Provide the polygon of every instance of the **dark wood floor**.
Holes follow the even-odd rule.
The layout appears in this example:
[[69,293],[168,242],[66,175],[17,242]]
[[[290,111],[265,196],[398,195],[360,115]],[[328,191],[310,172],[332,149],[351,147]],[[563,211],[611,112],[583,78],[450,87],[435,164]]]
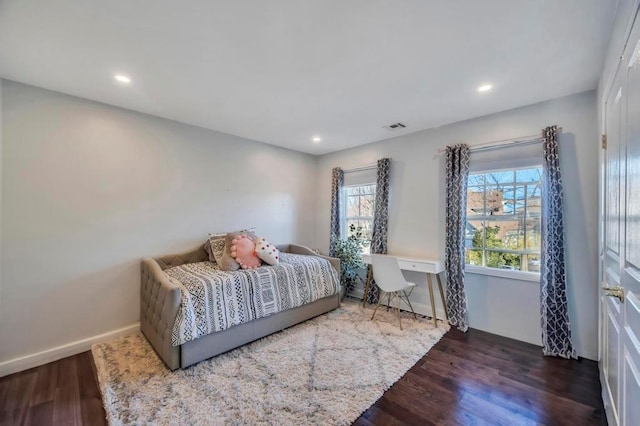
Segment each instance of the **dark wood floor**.
[[106,425],[105,414],[97,381],[95,366],[90,352],[85,352],[80,354],[38,367],[8,376],[0,378],[0,425],[51,425]]
[[[539,347],[474,330],[465,334],[452,330],[402,378],[356,421],[355,425],[458,425],[499,424],[510,425],[543,424],[554,425],[589,425],[606,424],[601,400],[597,364],[589,360],[573,361],[542,357]],[[89,351],[78,355],[0,379],[0,424],[67,425],[79,424],[101,425],[106,423],[95,373],[95,367]]]
[[534,424],[557,425],[607,425],[601,398],[601,390],[597,363],[589,360],[566,360],[542,356],[540,347],[471,329],[465,334],[453,329],[439,342],[387,392],[354,423],[358,425],[390,425],[409,424],[432,425],[521,425]]

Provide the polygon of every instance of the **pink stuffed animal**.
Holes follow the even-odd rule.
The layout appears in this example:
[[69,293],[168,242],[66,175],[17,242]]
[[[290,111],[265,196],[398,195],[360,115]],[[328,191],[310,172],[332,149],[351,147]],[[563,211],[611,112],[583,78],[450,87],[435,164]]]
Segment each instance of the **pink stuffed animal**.
[[254,242],[244,234],[242,234],[232,240],[231,255],[238,263],[242,269],[255,269],[261,265],[261,260],[255,253],[256,248]]

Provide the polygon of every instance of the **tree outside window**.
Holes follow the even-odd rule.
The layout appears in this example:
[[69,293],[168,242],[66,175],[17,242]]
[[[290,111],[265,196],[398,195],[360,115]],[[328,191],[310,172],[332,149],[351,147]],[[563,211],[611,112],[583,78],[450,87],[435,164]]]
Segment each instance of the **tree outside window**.
[[467,220],[465,238],[466,263],[477,267],[507,269],[534,272],[540,271],[541,216],[541,167],[469,174],[467,198]]

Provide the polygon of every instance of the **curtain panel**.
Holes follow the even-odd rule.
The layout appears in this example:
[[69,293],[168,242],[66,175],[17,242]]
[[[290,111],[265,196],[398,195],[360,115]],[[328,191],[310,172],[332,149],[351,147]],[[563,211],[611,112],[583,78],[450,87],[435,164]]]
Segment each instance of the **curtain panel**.
[[564,236],[564,217],[563,186],[559,162],[557,137],[558,131],[556,125],[543,129],[542,221],[541,264],[540,282],[541,310],[541,326],[543,349],[543,354],[547,356],[556,356],[564,358],[576,358],[576,351],[572,342],[566,291],[565,247]]
[[447,273],[446,292],[447,311],[450,323],[465,332],[468,328],[467,301],[464,289],[465,241],[467,190],[470,156],[470,148],[465,143],[446,147],[446,231],[445,268]]
[[335,242],[341,238],[340,209],[340,205],[341,193],[344,182],[344,172],[342,168],[337,167],[332,169],[331,196],[331,200],[330,239],[329,256],[335,256]]
[[[376,254],[387,254],[387,249],[388,219],[389,213],[389,194],[390,172],[390,165],[391,161],[388,157],[378,160],[377,165],[376,193],[375,202],[374,220],[372,232],[371,253]],[[379,294],[379,290],[374,280],[371,276],[371,284],[367,295],[364,295],[368,303],[373,304],[378,303]]]

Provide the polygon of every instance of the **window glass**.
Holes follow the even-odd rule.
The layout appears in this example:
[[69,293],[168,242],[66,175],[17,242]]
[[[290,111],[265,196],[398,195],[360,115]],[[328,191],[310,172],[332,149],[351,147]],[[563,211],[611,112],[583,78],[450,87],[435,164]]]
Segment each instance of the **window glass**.
[[539,272],[541,231],[541,167],[530,168],[525,169],[492,171],[470,174],[468,180],[467,207],[467,222],[465,232],[465,260],[467,264],[480,267]]
[[359,215],[359,197],[357,196],[347,195],[346,200],[346,206],[347,210],[346,215],[348,217],[355,217]]
[[362,185],[344,186],[345,208],[341,213],[343,222],[343,238],[349,237],[349,230],[352,225],[357,228],[361,228],[361,238],[364,247],[363,252],[367,255],[370,250],[370,246],[373,228],[373,219],[375,207],[375,198],[376,184],[366,184]]

